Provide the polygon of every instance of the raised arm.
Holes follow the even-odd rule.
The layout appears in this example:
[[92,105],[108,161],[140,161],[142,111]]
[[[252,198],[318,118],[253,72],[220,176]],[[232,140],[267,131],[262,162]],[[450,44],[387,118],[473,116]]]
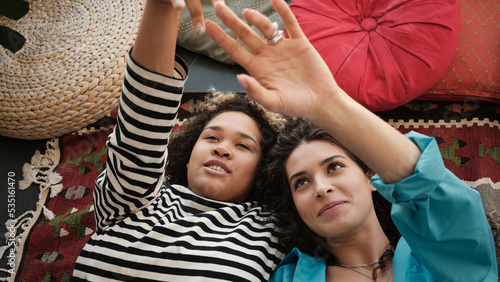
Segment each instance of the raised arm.
[[[139,30],[132,54],[132,56],[138,64],[148,69],[165,75],[172,76],[174,68],[175,49],[181,11],[187,6],[190,13],[194,29],[199,34],[205,33],[204,19],[202,9],[201,0],[147,0],[146,3]],[[212,0],[213,3],[218,2],[223,0]]]
[[176,8],[168,1],[147,0],[146,2],[137,37],[131,55],[135,62],[145,68],[168,76],[173,76],[175,59],[175,49],[181,10],[182,7]]
[[[227,35],[214,23],[206,21],[207,31],[212,38],[226,53],[247,70],[250,75],[239,75],[238,79],[250,97],[272,111],[304,118],[325,129],[358,156],[388,183],[396,182],[412,174],[420,154],[419,148],[392,127],[352,99],[337,85],[327,65],[305,36],[286,2],[282,0],[271,0],[273,6],[284,22],[288,38],[282,40],[275,45],[269,45],[245,23],[239,19],[223,4],[216,4],[217,15],[253,53],[247,51],[244,47]],[[274,30],[269,19],[254,10],[245,10],[243,14],[248,23],[257,27],[264,37],[272,34]]]
[[116,128],[108,139],[108,156],[106,168],[96,180],[94,192],[95,214],[98,231],[118,222],[143,208],[156,199],[162,184],[167,160],[167,146],[170,133],[175,121],[187,75],[187,68],[182,61],[175,58],[175,51],[181,10],[187,6],[195,24],[203,21],[202,7],[200,0],[147,0],[136,40],[127,62],[127,70],[123,84]]
[[175,60],[175,49],[180,11],[170,4],[152,0],[147,0],[138,35],[133,49],[127,61],[127,70],[123,84],[116,126],[113,133],[108,138],[108,156],[105,170],[96,180],[94,192],[95,214],[98,231],[117,222],[141,209],[155,199],[161,186],[166,164],[168,139],[178,110],[187,73],[187,69],[182,62]]

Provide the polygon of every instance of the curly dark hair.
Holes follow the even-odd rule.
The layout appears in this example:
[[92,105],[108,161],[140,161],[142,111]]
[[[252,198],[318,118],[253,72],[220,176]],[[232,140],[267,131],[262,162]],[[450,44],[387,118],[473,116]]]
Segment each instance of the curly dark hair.
[[[224,112],[234,111],[243,113],[254,119],[259,126],[261,137],[260,145],[263,156],[266,155],[276,140],[277,132],[282,125],[282,120],[280,115],[267,111],[259,104],[251,100],[244,94],[214,92],[207,95],[202,110],[184,122],[177,132],[172,135],[168,145],[167,184],[179,184],[188,187],[187,172],[186,166],[188,163],[193,149],[201,133],[209,121],[218,115]],[[255,200],[255,195],[253,188],[247,200]]]
[[[276,232],[282,252],[288,253],[295,247],[310,255],[323,258],[330,266],[338,263],[337,259],[331,252],[322,238],[312,232],[302,220],[294,204],[285,168],[285,163],[295,148],[305,142],[316,140],[325,140],[343,149],[349,157],[357,163],[365,174],[373,174],[372,170],[356,156],[325,131],[302,119],[296,119],[288,122],[286,127],[279,136],[275,146],[265,158],[263,170],[266,178],[265,185],[259,188],[260,192],[258,200],[263,206],[265,211],[270,212],[270,217],[266,220],[276,226]],[[387,256],[392,256],[401,235],[391,218],[390,214],[391,204],[376,191],[372,196],[377,217],[384,231],[390,242],[386,252],[380,257],[382,262]],[[385,268],[383,261],[373,272],[373,276],[376,277],[376,270]]]

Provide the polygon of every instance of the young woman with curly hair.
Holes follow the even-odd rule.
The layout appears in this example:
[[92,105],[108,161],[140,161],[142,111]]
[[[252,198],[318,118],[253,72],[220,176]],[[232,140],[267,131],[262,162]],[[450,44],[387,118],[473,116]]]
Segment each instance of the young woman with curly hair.
[[[266,156],[276,139],[276,131],[282,127],[284,122],[283,118],[279,115],[265,110],[262,106],[252,101],[245,95],[230,93],[215,92],[206,96],[206,99],[203,110],[198,113],[184,122],[180,130],[174,133],[169,143],[168,149],[169,153],[169,161],[167,165],[168,179],[168,183],[183,185],[191,188],[199,174],[189,166],[196,145],[207,126],[213,118],[223,113],[232,112],[243,113],[255,121],[259,125],[260,155]],[[203,193],[212,193],[211,195],[205,195],[215,199],[225,200],[224,197],[229,197],[232,193],[218,190],[208,191]],[[256,200],[252,188],[242,193],[237,195],[238,201],[247,200]],[[249,187],[254,187],[257,170],[249,176],[242,176],[253,183]],[[241,126],[234,120],[228,119],[237,127]],[[219,193],[219,195],[212,194],[213,192]],[[190,178],[191,180],[191,185],[188,184]]]
[[[277,128],[280,124],[279,115],[273,114],[241,94],[214,93],[207,99],[204,109],[182,124],[179,130],[171,135],[188,73],[187,65],[175,55],[176,35],[179,23],[180,9],[167,1],[147,0],[137,39],[127,61],[127,72],[124,81],[116,127],[108,139],[108,155],[106,168],[96,180],[94,192],[96,231],[86,244],[76,262],[73,280],[78,281],[181,281],[185,280],[211,281],[215,280],[234,281],[248,280],[266,281],[285,254],[278,250],[272,225],[263,222],[266,216],[252,194],[257,182],[257,176],[263,155],[267,154],[276,139]],[[165,171],[169,179],[165,185]]]

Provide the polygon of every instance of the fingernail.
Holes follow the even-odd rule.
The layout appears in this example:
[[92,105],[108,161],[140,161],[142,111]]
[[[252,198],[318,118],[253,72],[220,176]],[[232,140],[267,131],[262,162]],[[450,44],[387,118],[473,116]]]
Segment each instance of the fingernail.
[[182,0],[175,0],[174,3],[174,7],[180,7],[184,5],[184,1]]
[[196,34],[199,35],[203,35],[205,31],[203,26],[201,22],[197,22],[195,27],[196,31]]
[[215,0],[214,2],[214,6],[217,4],[221,3],[222,4],[225,2],[222,0]]
[[245,80],[243,75],[237,75],[237,79],[241,86],[245,89],[249,88],[248,87],[248,85],[246,81],[247,80]]

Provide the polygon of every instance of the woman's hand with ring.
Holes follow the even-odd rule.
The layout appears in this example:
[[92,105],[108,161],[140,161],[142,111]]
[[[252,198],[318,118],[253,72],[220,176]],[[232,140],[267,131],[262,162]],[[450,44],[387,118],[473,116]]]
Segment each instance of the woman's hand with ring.
[[[335,103],[332,99],[340,92],[344,93],[337,85],[328,67],[319,54],[310,43],[302,31],[295,17],[285,1],[281,0],[271,0],[273,6],[283,21],[287,34],[287,38],[281,38],[275,26],[267,17],[254,10],[244,10],[243,15],[248,24],[237,17],[226,5],[216,4],[216,13],[223,23],[247,46],[250,51],[224,32],[218,25],[210,21],[206,22],[207,32],[216,43],[251,75],[239,75],[238,80],[245,89],[249,97],[260,103],[269,110],[313,120],[319,112],[318,108]],[[249,25],[255,26],[262,36],[258,35]],[[269,40],[274,39],[274,43],[265,40]]]
[[273,22],[272,24],[274,28],[274,31],[270,36],[266,37],[265,38],[266,43],[271,45],[275,45],[276,44],[281,40],[282,40],[284,36],[284,32],[283,31],[279,29],[278,24],[277,22]]

